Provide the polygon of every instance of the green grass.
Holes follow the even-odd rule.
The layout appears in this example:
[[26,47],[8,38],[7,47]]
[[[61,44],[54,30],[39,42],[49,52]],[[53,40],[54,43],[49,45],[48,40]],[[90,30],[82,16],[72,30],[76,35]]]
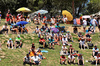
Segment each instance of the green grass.
[[[2,41],[2,51],[0,51],[0,56],[1,60],[0,62],[0,66],[23,66],[23,59],[24,57],[28,52],[31,47],[31,44],[34,43],[35,43],[36,48],[40,47],[39,46],[38,42],[39,40],[38,36],[35,34],[21,34],[21,36],[23,43],[23,48],[21,49],[15,49],[17,50],[13,49],[14,50],[10,49],[8,50],[6,46],[6,43],[9,38],[12,38],[13,42],[14,41],[17,35],[15,34],[9,34],[8,36],[4,35],[0,35],[0,41]],[[46,49],[44,49],[48,51],[48,53],[43,53],[43,54],[47,59],[41,61],[41,63],[42,61],[41,66],[61,66],[59,62],[60,62],[60,53],[59,53],[61,49],[61,46],[59,46],[55,45],[55,50]],[[78,35],[76,35],[72,33],[72,34],[74,41],[75,42],[70,42],[73,46],[75,49],[76,50],[80,52],[78,53],[82,53],[84,58],[84,61],[89,60],[94,60],[92,57],[92,49],[80,50],[78,46],[79,46],[77,39],[78,39],[77,36]],[[99,49],[100,47],[100,35],[99,33],[95,33],[97,34],[92,35],[92,41],[95,46],[95,43],[98,47]],[[92,64],[88,62],[89,63],[85,62],[85,66],[92,66],[94,65],[90,65]],[[64,26],[69,27],[73,25],[65,25],[61,24],[61,26]],[[70,65],[66,65],[68,66],[76,66],[78,65],[73,65],[74,64]],[[31,24],[27,25],[27,26],[31,26],[29,25]],[[76,57],[76,61],[77,63],[77,59]],[[69,48],[68,45],[67,48]],[[4,24],[3,22],[2,25]],[[65,65],[61,65],[64,66],[65,66]]]

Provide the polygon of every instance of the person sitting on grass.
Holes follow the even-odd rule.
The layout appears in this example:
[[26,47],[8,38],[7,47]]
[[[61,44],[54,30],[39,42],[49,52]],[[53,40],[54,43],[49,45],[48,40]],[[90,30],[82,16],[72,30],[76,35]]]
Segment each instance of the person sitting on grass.
[[65,44],[63,44],[61,52],[65,54],[68,54],[68,51],[66,50],[68,50]]
[[6,22],[2,29],[2,33],[3,32],[7,31],[7,35],[8,33],[8,27]]
[[68,41],[72,41],[73,43],[73,38],[69,31],[68,30],[66,36],[68,40]]
[[100,64],[100,53],[98,53],[96,57],[95,55],[96,65],[97,66],[97,64]]
[[53,39],[52,35],[50,39],[48,39],[49,45],[49,49],[51,49],[51,44],[53,47],[53,51],[54,49],[54,37]]
[[90,42],[92,38],[91,39],[90,33],[88,33],[84,36],[86,36],[86,42]]
[[31,66],[32,66],[31,59],[29,56],[29,54],[27,54],[23,59],[23,65],[26,66],[24,65],[29,64]]
[[34,64],[36,65],[40,65],[42,63],[40,61],[42,60],[37,56],[36,52],[33,57],[30,59],[32,59]]
[[12,31],[16,31],[17,35],[19,33],[18,28],[18,26],[16,25],[14,25],[13,28],[11,28]]
[[97,55],[99,51],[100,50],[96,47],[98,46],[94,46],[93,50],[92,48],[93,53],[93,57],[96,56],[97,56]]
[[1,40],[0,43],[0,50],[2,50],[1,48],[2,44],[1,46]]
[[54,40],[56,44],[60,46],[59,41],[59,36],[58,38],[57,34],[54,35]]
[[29,56],[32,57],[33,57],[35,53],[36,53],[34,49],[33,48],[31,52],[29,52]]
[[64,35],[62,39],[62,44],[64,44],[68,45],[68,40],[65,35]]
[[69,48],[69,52],[70,54],[74,53],[74,49],[71,44]]
[[66,62],[67,59],[66,59],[65,55],[62,55],[60,58],[60,64],[62,65],[63,64],[67,65]]
[[20,23],[19,30],[20,34],[23,34],[23,29],[21,24]]
[[31,52],[33,48],[35,51],[35,46],[33,42],[31,47],[32,48],[28,51]]
[[60,29],[59,23],[56,23],[58,24],[54,27]]
[[[15,43],[15,50],[17,47],[21,48],[22,48],[22,42],[19,34],[16,38]],[[17,45],[18,45],[19,46],[17,46]]]
[[77,34],[78,32],[78,30],[76,26],[73,28],[73,33]]
[[43,55],[40,49],[39,49],[37,53],[38,57],[41,59],[43,59]]
[[79,31],[78,37],[78,41],[80,41],[83,37],[82,33],[80,32]]
[[94,30],[92,25],[90,23],[90,28],[89,26],[88,31],[90,34],[94,33]]
[[7,45],[8,49],[12,48],[13,50],[13,42],[11,38],[10,38],[7,43]]
[[83,37],[80,41],[80,46],[82,51],[83,46],[85,51],[85,39]]
[[43,37],[42,35],[39,41],[39,44],[42,44],[44,49],[45,47],[45,41]]
[[84,65],[84,56],[83,58],[82,54],[78,54],[80,55],[77,57],[78,62],[78,66],[81,65],[85,66]]
[[39,30],[38,25],[35,30],[36,34],[40,33],[39,32]]
[[75,65],[75,58],[71,53],[68,57],[68,62],[69,64],[74,63]]

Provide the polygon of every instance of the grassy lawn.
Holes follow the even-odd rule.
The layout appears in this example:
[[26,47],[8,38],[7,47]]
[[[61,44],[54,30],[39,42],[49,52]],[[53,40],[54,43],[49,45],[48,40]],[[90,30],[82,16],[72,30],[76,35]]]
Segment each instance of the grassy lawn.
[[[1,60],[0,62],[0,66],[23,66],[23,59],[24,57],[28,52],[31,47],[31,44],[34,43],[35,43],[36,48],[40,47],[39,46],[39,42],[38,44],[39,39],[37,35],[35,34],[22,34],[20,35],[22,39],[23,43],[23,48],[21,49],[12,49],[14,50],[10,49],[8,51],[8,48],[6,46],[7,40],[10,38],[12,38],[13,42],[14,41],[17,35],[15,34],[9,34],[8,36],[4,35],[0,35],[0,40],[2,43],[2,51],[0,51],[0,56]],[[55,49],[56,50],[44,49],[48,51],[48,53],[43,53],[43,55],[48,59],[42,60],[41,66],[61,66],[59,62],[60,62],[60,54],[61,46],[59,46],[55,45]],[[72,34],[74,41],[75,42],[70,42],[73,46],[75,49],[76,50],[80,52],[78,53],[82,53],[85,60],[85,61],[87,60],[94,60],[94,58],[92,56],[92,49],[81,50],[79,49],[79,45],[77,39],[78,39],[77,36],[78,35],[76,35],[72,33]],[[93,44],[98,46],[99,49],[100,47],[100,34],[98,33],[95,34],[90,36],[92,36],[92,42]],[[92,63],[86,62],[85,62],[85,66],[94,66],[90,64]],[[61,26],[71,27],[73,25],[67,25],[61,24]],[[78,66],[77,64],[75,65],[71,64],[73,65],[66,65],[69,66]],[[34,25],[30,24],[26,26],[31,26],[29,25],[33,26]],[[0,24],[1,27],[4,23],[1,23],[3,24]],[[76,61],[77,63],[77,59],[76,57]],[[29,66],[28,64],[27,66]],[[64,66],[63,64],[62,66]],[[68,49],[68,46],[67,47]]]

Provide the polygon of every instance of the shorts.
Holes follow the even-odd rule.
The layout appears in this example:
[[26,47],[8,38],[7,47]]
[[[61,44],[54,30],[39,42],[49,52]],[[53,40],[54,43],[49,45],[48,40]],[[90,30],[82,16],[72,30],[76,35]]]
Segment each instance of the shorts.
[[83,28],[86,28],[86,25],[83,25]]
[[39,61],[35,61],[36,65],[40,64],[39,63]]
[[18,41],[15,42],[18,44],[20,44],[20,42]]
[[[51,42],[51,45],[56,44],[53,42]],[[49,44],[50,44],[50,43],[49,42]]]

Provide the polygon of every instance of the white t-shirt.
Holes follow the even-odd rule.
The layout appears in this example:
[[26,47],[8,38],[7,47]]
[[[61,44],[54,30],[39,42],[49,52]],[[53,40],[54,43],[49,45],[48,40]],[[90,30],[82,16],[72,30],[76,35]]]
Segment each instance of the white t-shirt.
[[100,26],[100,18],[98,21],[98,22]]
[[62,19],[64,20],[62,21],[66,22],[67,21],[67,17]]
[[85,20],[83,20],[83,25],[86,26],[87,25],[87,21]]
[[95,25],[97,24],[95,23],[96,21],[96,19],[93,19],[92,24]]
[[65,40],[63,37],[62,40],[63,42],[67,42],[68,41],[66,37]]
[[62,50],[65,49],[67,49],[66,45],[65,47],[63,46],[62,46]]
[[3,25],[3,28],[2,29],[8,28],[8,26]]
[[76,57],[72,56],[72,58],[69,54],[68,58],[73,59]]
[[40,58],[37,56],[35,57],[34,55],[31,59],[35,61],[39,61]]
[[8,40],[7,44],[11,44],[9,43],[13,44],[13,41],[9,42],[11,41]]
[[26,21],[29,22],[30,22],[30,19],[27,18]]
[[66,34],[67,37],[71,36],[71,34]]
[[27,56],[26,56],[24,57],[26,62],[29,62],[30,60],[30,56],[28,60]]
[[55,24],[53,23],[55,23],[55,18],[51,18],[51,23]]
[[39,31],[39,28],[36,28],[37,31]]

